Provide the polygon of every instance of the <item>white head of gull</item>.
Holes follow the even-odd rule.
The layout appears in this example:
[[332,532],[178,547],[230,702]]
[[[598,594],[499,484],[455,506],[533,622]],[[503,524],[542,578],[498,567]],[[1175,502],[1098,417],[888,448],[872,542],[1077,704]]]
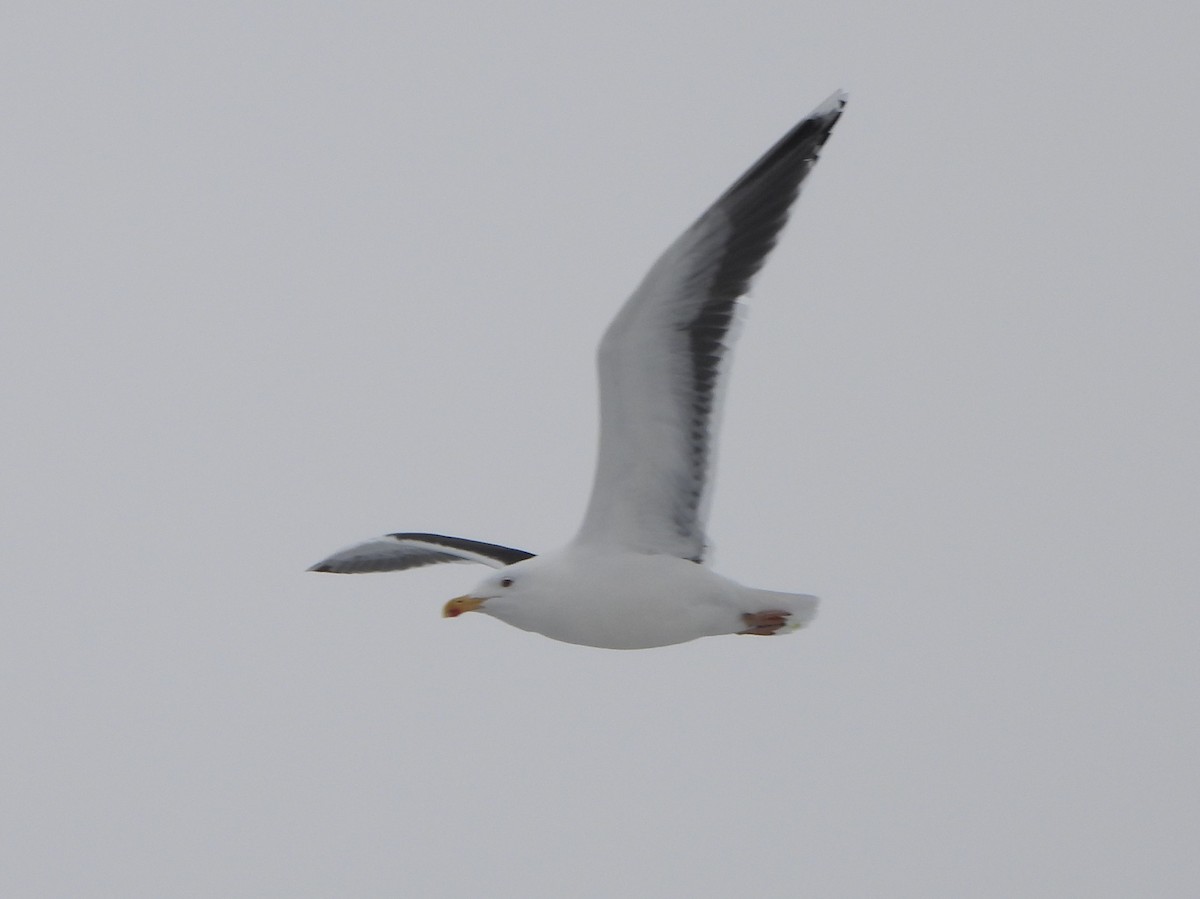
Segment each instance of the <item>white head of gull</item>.
[[606,331],[598,351],[601,418],[598,460],[591,497],[579,532],[563,549],[541,555],[495,544],[429,533],[395,533],[351,545],[311,567],[312,571],[343,573],[394,571],[445,562],[476,562],[497,569],[471,591],[445,604],[446,618],[477,610],[522,629],[570,643],[614,649],[637,649],[669,645],[722,634],[776,635],[795,631],[812,621],[819,601],[814,596],[748,588],[717,574],[703,564],[708,541],[705,535],[716,405],[738,304],[775,244],[802,185],[845,106],[845,95],[839,91],[791,130],[723,194],[662,254]]

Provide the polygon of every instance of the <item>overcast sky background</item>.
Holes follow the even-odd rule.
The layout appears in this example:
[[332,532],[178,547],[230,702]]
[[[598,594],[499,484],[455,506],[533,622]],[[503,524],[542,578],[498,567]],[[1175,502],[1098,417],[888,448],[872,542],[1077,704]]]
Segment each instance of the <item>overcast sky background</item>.
[[[334,896],[1191,897],[1200,893],[1197,634],[1200,630],[1200,355],[1199,8],[1185,3],[612,2],[602,3],[8,3],[0,27],[3,104],[3,575],[0,893],[16,897]],[[439,607],[484,573],[462,565],[388,576],[320,577],[303,569],[345,543],[394,530],[434,530],[545,551],[574,533],[590,483],[595,431],[593,349],[603,327],[658,253],[783,131],[839,87],[851,100],[756,291],[733,365],[711,529],[720,572],[756,586],[821,594],[823,613],[811,630],[783,639],[720,638],[632,654],[562,645],[477,615],[442,621]]]

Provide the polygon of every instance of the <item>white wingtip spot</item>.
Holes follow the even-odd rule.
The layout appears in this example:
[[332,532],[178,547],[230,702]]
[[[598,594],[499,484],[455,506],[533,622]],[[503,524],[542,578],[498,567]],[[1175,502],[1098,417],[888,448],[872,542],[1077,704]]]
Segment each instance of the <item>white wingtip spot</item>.
[[824,116],[836,111],[840,111],[846,104],[848,97],[846,91],[839,89],[815,109],[811,116],[814,118]]

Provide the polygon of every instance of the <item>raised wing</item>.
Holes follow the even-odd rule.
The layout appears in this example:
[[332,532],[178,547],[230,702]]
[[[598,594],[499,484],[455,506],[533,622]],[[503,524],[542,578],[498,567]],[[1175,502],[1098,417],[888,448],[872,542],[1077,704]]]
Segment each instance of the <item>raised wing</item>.
[[845,94],[838,92],[796,126],[737,181],[660,257],[604,334],[598,353],[601,418],[598,460],[592,495],[576,543],[616,546],[640,552],[670,554],[700,562],[705,552],[709,469],[714,447],[713,423],[722,369],[738,304],[777,239],[800,188],[845,105]]
[[345,548],[312,566],[309,571],[336,573],[361,573],[405,570],[433,564],[470,562],[501,568],[532,557],[533,553],[508,547],[450,536],[421,533],[395,533],[362,542]]

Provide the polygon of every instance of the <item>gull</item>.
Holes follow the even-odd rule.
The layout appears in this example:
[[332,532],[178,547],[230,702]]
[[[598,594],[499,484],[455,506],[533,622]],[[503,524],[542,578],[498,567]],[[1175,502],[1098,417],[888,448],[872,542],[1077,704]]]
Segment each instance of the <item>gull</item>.
[[816,596],[749,588],[717,574],[703,563],[708,544],[705,532],[719,398],[740,301],[778,239],[792,205],[846,103],[840,90],[794,127],[711,205],[659,258],[609,326],[599,345],[600,436],[592,493],[579,531],[562,549],[539,555],[502,545],[430,533],[393,533],[345,547],[308,570],[341,573],[397,571],[439,563],[475,562],[496,569],[468,594],[447,601],[442,612],[448,619],[475,610],[519,628],[569,643],[612,649],[649,649],[724,634],[771,636],[792,632],[812,622],[819,602]]

